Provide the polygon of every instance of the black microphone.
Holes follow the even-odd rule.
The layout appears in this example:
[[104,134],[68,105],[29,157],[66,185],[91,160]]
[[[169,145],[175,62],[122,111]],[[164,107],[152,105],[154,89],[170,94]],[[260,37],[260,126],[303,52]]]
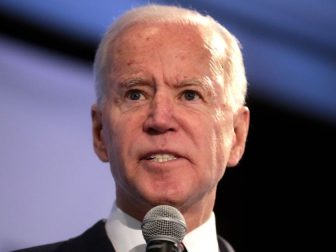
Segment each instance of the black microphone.
[[147,244],[146,248],[146,252],[179,252],[183,251],[182,241],[186,233],[187,227],[183,215],[175,208],[171,206],[167,205],[160,205],[155,207],[148,211],[143,220],[142,225],[142,232],[145,240]]

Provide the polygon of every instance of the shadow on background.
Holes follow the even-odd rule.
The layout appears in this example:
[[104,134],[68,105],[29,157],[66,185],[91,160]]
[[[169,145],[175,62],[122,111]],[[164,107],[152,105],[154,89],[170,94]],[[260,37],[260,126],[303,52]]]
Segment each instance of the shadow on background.
[[265,251],[292,251],[300,251],[304,248],[316,249],[316,251],[321,251],[322,247],[327,245],[326,226],[332,227],[330,221],[333,215],[331,206],[334,198],[333,166],[335,154],[335,125],[319,121],[313,119],[252,98],[248,101],[251,112],[251,125],[245,155],[237,168],[228,169],[220,184],[215,208],[216,216],[219,225],[218,229],[234,246],[238,252]]

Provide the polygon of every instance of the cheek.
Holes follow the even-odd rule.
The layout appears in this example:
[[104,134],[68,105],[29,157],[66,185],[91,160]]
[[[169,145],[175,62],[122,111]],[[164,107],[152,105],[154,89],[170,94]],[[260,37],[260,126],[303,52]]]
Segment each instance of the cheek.
[[117,184],[124,184],[125,179],[129,173],[126,168],[130,165],[127,163],[129,159],[126,152],[128,148],[127,141],[127,135],[128,137],[127,130],[123,129],[122,124],[110,122],[106,130],[105,138],[108,142],[107,150],[108,154],[111,172],[114,179]]
[[119,117],[115,115],[119,114],[114,111],[108,106],[105,110],[103,116],[103,136],[109,157],[110,163],[117,161],[115,160],[116,156],[118,156],[120,152],[121,151],[116,148],[120,147],[123,140],[123,134],[122,136],[123,131],[121,130]]
[[133,147],[140,137],[139,135],[142,131],[142,127],[141,123],[143,118],[139,118],[141,112],[136,115],[129,113],[122,113],[119,109],[115,109],[109,113],[114,116],[108,116],[106,121],[105,134],[105,138],[108,142],[108,146],[109,154],[113,162],[125,162],[130,158],[128,158],[132,153]]
[[215,144],[214,142],[216,154],[215,152],[215,157],[217,160],[217,165],[221,167],[225,168],[229,157],[233,141],[233,127],[231,127],[231,123],[230,120],[226,120],[223,118],[219,120],[218,120],[215,126],[214,125]]

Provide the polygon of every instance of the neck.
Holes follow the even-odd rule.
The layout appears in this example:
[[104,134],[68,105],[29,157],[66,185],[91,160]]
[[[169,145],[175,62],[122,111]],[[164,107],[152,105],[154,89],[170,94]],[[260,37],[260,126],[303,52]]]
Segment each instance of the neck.
[[211,192],[205,197],[200,201],[196,202],[196,203],[189,206],[178,208],[179,210],[183,215],[186,221],[188,229],[188,232],[190,232],[204,223],[210,218],[212,212],[214,207],[216,191],[215,190]]

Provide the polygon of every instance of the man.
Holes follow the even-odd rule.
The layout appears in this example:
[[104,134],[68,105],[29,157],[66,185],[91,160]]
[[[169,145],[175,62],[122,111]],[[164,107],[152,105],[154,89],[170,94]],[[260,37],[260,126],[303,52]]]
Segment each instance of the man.
[[177,208],[183,215],[186,221],[188,232],[183,241],[184,245],[189,252],[204,251],[233,251],[232,247],[223,239],[218,240],[215,225],[214,206],[217,186],[227,167],[235,166],[243,155],[249,124],[249,110],[245,107],[246,79],[242,58],[238,43],[228,31],[210,17],[182,8],[169,6],[149,5],[128,11],[112,25],[100,43],[96,56],[94,66],[96,81],[97,102],[92,108],[93,141],[96,154],[104,162],[109,162],[116,187],[116,201],[108,221],[101,221],[77,238],[55,244],[29,249],[23,251],[145,251],[146,245],[141,232],[141,222],[145,214],[155,206],[165,204]]

